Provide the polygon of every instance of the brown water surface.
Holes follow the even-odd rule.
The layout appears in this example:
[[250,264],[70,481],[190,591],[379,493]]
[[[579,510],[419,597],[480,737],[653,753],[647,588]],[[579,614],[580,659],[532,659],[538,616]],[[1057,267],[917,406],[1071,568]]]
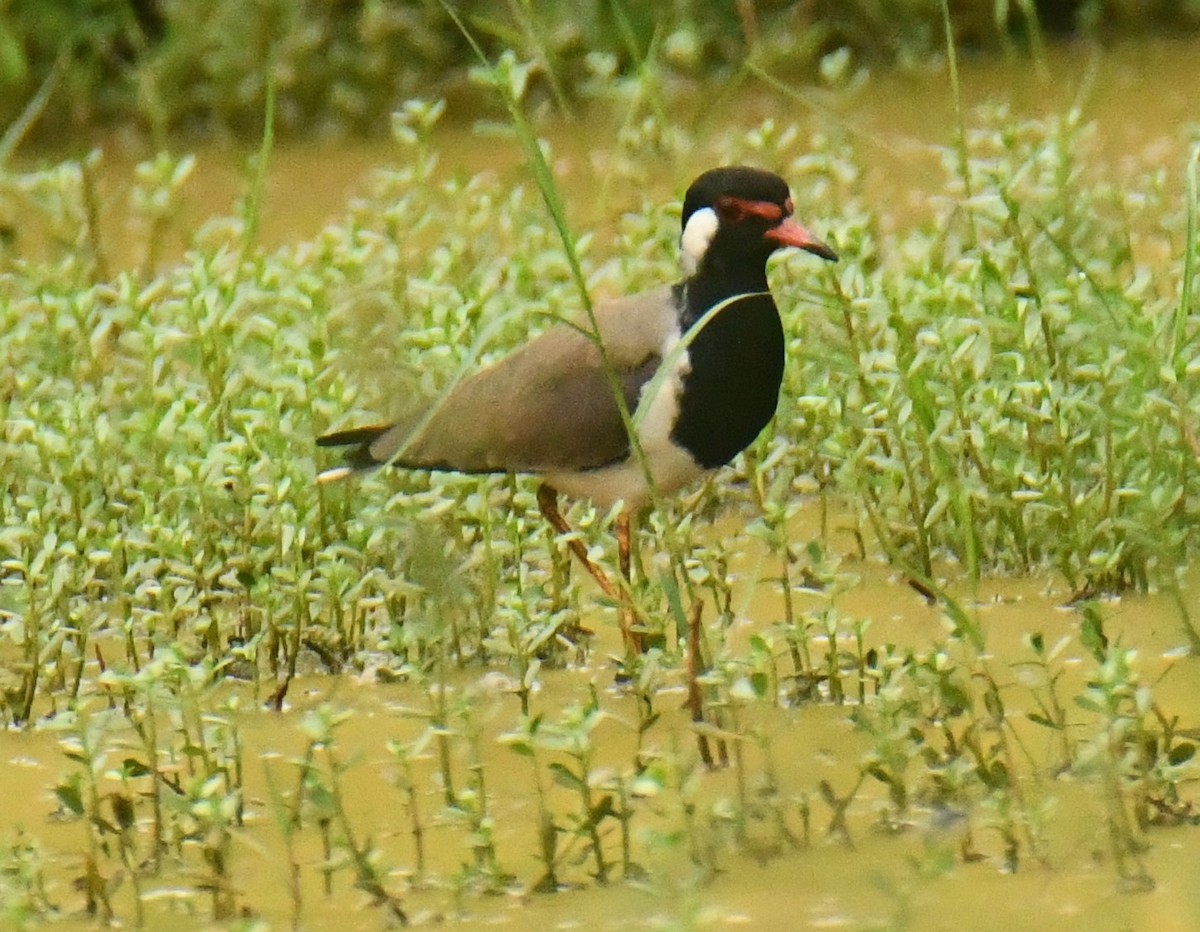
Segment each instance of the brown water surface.
[[[444,806],[432,748],[413,770],[425,828],[426,874],[417,882],[411,816],[397,782],[402,771],[385,743],[413,741],[422,730],[430,696],[412,685],[372,685],[349,676],[310,677],[294,684],[285,713],[263,712],[245,687],[229,687],[243,704],[233,716],[244,748],[246,826],[235,831],[232,874],[239,902],[272,927],[286,927],[292,914],[287,853],[272,810],[270,786],[292,788],[308,738],[303,726],[306,714],[327,704],[352,713],[337,729],[336,754],[348,767],[339,783],[360,838],[370,838],[390,872],[384,877],[414,921],[452,921],[456,928],[628,929],[749,926],[769,930],[838,928],[1176,930],[1200,929],[1200,833],[1189,827],[1152,830],[1143,863],[1155,884],[1153,892],[1122,893],[1109,853],[1104,795],[1094,778],[1053,774],[1048,735],[1023,717],[1035,707],[1015,662],[1029,658],[1021,635],[1042,631],[1048,644],[1075,633],[1079,615],[1063,606],[1067,590],[1048,577],[989,581],[977,590],[957,593],[985,629],[990,669],[1002,682],[1010,724],[1031,761],[1023,792],[1047,808],[1045,863],[1025,857],[1014,875],[1005,872],[987,811],[952,816],[917,803],[903,823],[884,830],[879,820],[887,794],[868,780],[849,809],[849,839],[828,834],[829,809],[817,797],[821,781],[847,793],[870,740],[851,723],[852,705],[748,706],[739,727],[765,740],[745,746],[742,772],[759,788],[769,756],[790,830],[801,840],[800,804],[808,799],[813,814],[810,838],[794,846],[783,841],[769,819],[750,817],[744,841],[734,845],[719,815],[738,794],[737,767],[691,773],[697,837],[707,844],[718,872],[706,877],[686,856],[686,846],[653,835],[681,829],[680,800],[671,794],[634,801],[633,859],[648,872],[645,882],[592,885],[585,865],[564,861],[562,875],[578,888],[555,894],[455,895],[453,879],[473,857],[468,820]],[[470,694],[499,861],[527,888],[538,876],[536,799],[531,765],[495,739],[518,720],[519,706],[500,678],[457,674],[449,684],[454,694]],[[0,735],[6,797],[26,802],[5,808],[0,824],[8,840],[19,827],[41,842],[52,899],[80,919],[81,900],[70,882],[82,873],[83,824],[55,819],[54,785],[71,769],[52,730]],[[1139,673],[1161,707],[1181,716],[1180,728],[1200,727],[1200,660],[1186,655],[1179,613],[1170,597],[1149,594],[1110,601],[1104,609],[1110,639],[1140,647]],[[627,768],[634,755],[636,709],[628,692],[614,689],[605,651],[619,647],[614,625],[601,617],[596,668],[542,672],[531,710],[552,720],[596,684],[607,716],[593,734],[596,771]],[[942,616],[875,557],[849,566],[862,581],[837,601],[843,615],[871,619],[868,642],[923,646],[946,640]],[[296,844],[304,928],[339,928],[353,909],[353,928],[382,928],[386,917],[338,870],[331,895],[323,893],[319,836],[309,827]],[[207,928],[201,876],[168,871],[143,881],[149,927]],[[751,545],[736,567],[739,637],[781,616],[778,586],[763,580],[764,558]],[[656,701],[663,717],[650,733],[646,752],[697,764],[682,694],[671,677]],[[1086,656],[1073,646],[1061,661],[1060,695],[1070,698],[1082,688]],[[563,821],[577,803],[567,789],[547,786],[549,804]],[[462,792],[471,755],[458,740],[451,765]],[[958,855],[969,820],[979,861],[964,863]],[[131,886],[125,882],[112,897],[119,915],[130,916]],[[1200,603],[1200,572],[1183,583],[1186,604]],[[116,739],[108,751],[110,767],[124,756]],[[608,858],[617,860],[617,838],[608,829]],[[796,531],[804,534],[816,508],[802,515]]]
[[[1045,734],[1023,717],[1033,706],[1012,663],[1028,657],[1022,637],[1042,631],[1048,644],[1076,633],[1079,619],[1060,580],[1046,577],[987,580],[977,591],[957,590],[986,630],[987,648],[1038,778],[1027,788],[1048,806],[1048,863],[1023,862],[1014,875],[1003,872],[996,839],[983,827],[974,843],[984,857],[971,863],[958,858],[963,822],[915,805],[908,824],[883,831],[878,818],[886,793],[870,780],[849,810],[850,843],[826,833],[828,812],[817,796],[821,780],[845,793],[869,744],[851,722],[847,705],[754,706],[741,727],[764,734],[793,832],[799,832],[801,802],[811,800],[814,819],[809,843],[791,848],[764,824],[750,824],[745,845],[730,845],[720,800],[736,796],[735,769],[694,772],[698,833],[712,845],[716,875],[701,879],[681,844],[649,836],[681,824],[670,800],[637,800],[633,857],[649,871],[646,883],[590,884],[585,864],[563,868],[579,888],[555,895],[456,896],[453,879],[472,857],[469,828],[442,806],[431,754],[415,770],[428,838],[425,884],[413,884],[414,849],[410,818],[386,741],[412,741],[424,725],[406,710],[427,708],[428,696],[410,686],[368,684],[349,676],[309,678],[293,686],[285,713],[262,712],[247,687],[229,687],[244,700],[235,718],[244,746],[247,824],[236,832],[232,860],[238,902],[276,929],[292,923],[287,853],[271,807],[267,774],[287,786],[306,745],[304,714],[326,702],[352,712],[337,731],[337,754],[350,765],[340,784],[356,826],[396,871],[385,877],[415,921],[456,920],[455,928],[573,929],[740,928],[774,930],[839,928],[1133,930],[1200,930],[1200,833],[1194,828],[1155,829],[1144,857],[1153,892],[1122,893],[1110,859],[1103,796],[1091,780],[1045,773],[1052,760]],[[1097,57],[1084,45],[1055,48],[1044,76],[1023,60],[964,60],[961,78],[968,104],[1001,101],[1019,115],[1045,115],[1077,101],[1097,124],[1100,150],[1117,171],[1160,166],[1181,173],[1188,121],[1200,120],[1196,83],[1200,44],[1158,40],[1124,45]],[[954,116],[943,68],[876,76],[854,93],[832,96],[819,114],[760,87],[747,87],[706,114],[696,102],[686,109],[713,133],[751,127],[764,117],[850,131],[866,163],[868,191],[899,224],[918,214],[937,180],[928,146],[950,140]],[[18,827],[38,839],[46,857],[50,896],[79,927],[93,927],[71,882],[82,873],[83,825],[55,818],[54,786],[71,768],[52,730],[0,734],[4,805],[0,809],[0,838],[10,843]],[[395,155],[387,143],[282,144],[273,155],[261,233],[267,246],[311,237]],[[1200,660],[1187,655],[1177,604],[1161,594],[1124,597],[1104,605],[1109,637],[1140,649],[1140,675],[1162,707],[1181,716],[1180,728],[1200,728]],[[493,739],[518,719],[515,697],[501,691],[474,705],[500,864],[527,884],[538,876],[536,807],[530,763]],[[870,619],[869,641],[923,648],[947,636],[942,615],[875,558],[853,565],[862,582],[837,602],[843,616]],[[627,767],[633,755],[634,700],[612,688],[611,669],[542,671],[533,709],[554,718],[596,683],[610,717],[596,730],[597,767]],[[386,919],[339,869],[330,896],[322,892],[322,852],[310,830],[297,847],[304,928],[381,928]],[[189,185],[181,227],[186,233],[214,214],[228,213],[244,188],[243,153],[212,147],[198,152],[198,173]],[[208,912],[198,876],[168,873],[146,880],[148,927],[206,928]],[[451,115],[436,137],[445,172],[489,170],[524,178],[513,144],[493,139],[484,145]],[[749,547],[741,559],[736,639],[782,617],[781,600],[760,557]],[[106,148],[103,185],[111,207],[103,220],[114,263],[139,262],[138,232],[126,229],[119,203],[135,157],[115,145]],[[567,187],[587,188],[589,156],[611,126],[600,121],[544,133],[556,138]],[[661,695],[651,744],[665,755],[694,761],[694,740],[678,688]],[[1077,651],[1064,660],[1061,693],[1070,698],[1082,688],[1085,658]],[[615,627],[601,617],[596,658],[616,648]],[[1183,580],[1183,604],[1200,607],[1200,572]],[[126,882],[113,895],[120,916],[129,924],[131,885]],[[761,774],[766,762],[757,747],[747,747],[747,773]],[[452,683],[457,692],[484,689],[473,673]],[[553,787],[554,806],[567,811],[571,796]],[[460,779],[468,764],[460,744],[453,765]],[[662,196],[674,196],[676,179],[664,179]]]
[[[663,172],[656,196],[674,199],[693,174],[711,165],[704,141],[748,131],[770,117],[781,125],[796,123],[803,131],[843,133],[853,143],[864,166],[866,191],[888,226],[908,224],[926,215],[930,197],[943,194],[944,177],[934,148],[952,144],[956,122],[944,62],[931,62],[926,69],[875,73],[851,91],[794,86],[803,99],[748,77],[714,99],[707,94],[673,101],[671,115],[694,130],[700,143],[691,164]],[[961,82],[968,125],[975,107],[1002,105],[1017,118],[1049,116],[1078,105],[1086,122],[1095,122],[1098,159],[1115,177],[1156,167],[1166,170],[1169,184],[1180,191],[1188,138],[1200,135],[1200,111],[1195,92],[1198,39],[1126,41],[1104,51],[1085,43],[1054,45],[1043,70],[1021,57],[965,58],[961,63]],[[313,237],[324,224],[341,218],[349,198],[367,191],[371,174],[405,156],[397,146],[384,140],[285,141],[274,149],[259,231],[261,243],[268,247]],[[578,226],[599,224],[630,205],[602,204],[593,195],[605,169],[595,164],[596,153],[610,148],[624,113],[617,109],[567,123],[550,118],[539,123],[539,132],[553,142],[560,182],[568,195],[574,190],[589,194],[569,204],[571,221]],[[158,246],[162,262],[178,257],[194,232],[212,216],[235,215],[237,202],[249,189],[248,151],[215,144],[183,147],[197,155],[197,170],[186,186],[170,239]],[[100,172],[103,242],[113,267],[140,263],[145,256],[147,230],[129,219],[128,196],[135,163],[148,155],[125,134],[96,140],[105,154]],[[444,173],[494,172],[513,183],[530,183],[516,141],[502,132],[484,132],[449,112],[438,125],[432,138]]]

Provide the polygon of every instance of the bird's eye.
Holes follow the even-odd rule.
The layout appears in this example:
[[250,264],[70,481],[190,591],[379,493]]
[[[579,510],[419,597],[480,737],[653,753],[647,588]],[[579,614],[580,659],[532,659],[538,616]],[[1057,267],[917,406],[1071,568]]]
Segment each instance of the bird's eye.
[[743,202],[736,198],[726,196],[717,199],[715,206],[716,210],[721,220],[726,221],[739,221],[744,215]]

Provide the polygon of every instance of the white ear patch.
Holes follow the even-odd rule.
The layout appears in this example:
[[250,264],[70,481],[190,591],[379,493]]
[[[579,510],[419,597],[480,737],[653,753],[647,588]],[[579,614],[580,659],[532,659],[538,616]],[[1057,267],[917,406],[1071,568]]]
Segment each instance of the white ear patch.
[[693,212],[686,223],[681,240],[681,258],[685,274],[690,276],[696,272],[719,226],[718,217],[712,208],[706,207]]

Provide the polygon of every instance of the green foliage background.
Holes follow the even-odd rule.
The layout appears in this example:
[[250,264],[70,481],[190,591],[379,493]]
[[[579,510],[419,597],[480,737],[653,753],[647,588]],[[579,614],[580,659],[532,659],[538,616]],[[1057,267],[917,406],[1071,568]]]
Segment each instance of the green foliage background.
[[[379,131],[392,109],[411,96],[459,95],[485,107],[490,100],[467,81],[475,58],[445,9],[437,0],[334,2],[278,0],[7,0],[0,8],[0,121],[12,119],[61,57],[61,88],[41,131],[48,136],[102,122],[140,122],[158,136],[179,129],[258,134],[267,57],[280,95],[280,127],[286,131]],[[944,47],[938,0],[725,0],[721,3],[687,0],[658,4],[597,0],[561,2],[462,0],[453,4],[493,57],[507,47],[537,64],[536,92],[564,104],[590,95],[653,57],[665,79],[690,81],[736,74],[748,56],[775,73],[812,73],[823,55],[844,47],[863,60],[920,65]],[[1095,36],[1139,30],[1191,31],[1200,26],[1199,0],[959,0],[950,4],[960,46],[1010,49],[1041,41],[1042,32],[1076,32]]]
[[[397,120],[401,167],[380,173],[374,195],[313,241],[259,255],[245,218],[216,219],[199,231],[184,262],[157,275],[129,269],[102,280],[87,205],[88,162],[3,179],[7,197],[20,197],[58,230],[59,249],[45,261],[6,257],[0,280],[0,421],[4,423],[3,604],[13,641],[85,657],[90,633],[115,625],[132,639],[184,643],[220,659],[229,643],[281,663],[302,636],[343,658],[382,649],[400,665],[433,636],[419,620],[455,618],[480,657],[508,638],[497,592],[546,638],[578,612],[550,578],[529,486],[501,479],[393,474],[328,490],[315,484],[314,436],[336,425],[388,415],[389,397],[431,397],[465,368],[519,343],[548,318],[578,310],[579,299],[555,230],[538,198],[481,177],[435,183],[427,130],[440,108],[412,103]],[[708,491],[709,499],[761,510],[767,524],[783,529],[807,490],[846,501],[896,564],[917,578],[933,577],[936,561],[952,557],[970,574],[1054,566],[1080,595],[1169,579],[1196,544],[1200,353],[1194,160],[1187,205],[1171,204],[1157,175],[1126,185],[1088,179],[1079,160],[1088,138],[1075,115],[1021,125],[993,113],[946,156],[946,199],[935,222],[885,238],[848,149],[769,122],[746,136],[721,141],[714,161],[751,161],[777,168],[791,180],[799,215],[836,245],[842,261],[822,269],[793,257],[771,273],[792,345],[777,423],[738,470]],[[583,270],[591,290],[619,294],[675,277],[675,208],[641,198],[601,253],[590,234],[579,240]],[[666,145],[679,161],[696,143],[683,133],[623,135],[612,182],[637,191]],[[187,178],[189,163],[162,158],[144,167],[137,203],[160,219]],[[722,580],[726,541],[681,536],[664,544],[695,579]],[[668,619],[671,589],[653,585],[648,616]],[[1164,243],[1176,259],[1164,268],[1141,257]],[[583,508],[589,536],[604,522]],[[432,522],[446,547],[427,546]]]
[[[1183,639],[1200,648],[1176,575],[1196,549],[1200,416],[1200,146],[1192,139],[1182,199],[1158,173],[1114,177],[1101,167],[1077,112],[1025,123],[1000,110],[975,113],[944,157],[929,218],[890,233],[846,140],[772,122],[710,141],[666,120],[652,86],[605,153],[604,192],[626,207],[602,233],[555,228],[539,192],[485,175],[446,178],[436,170],[437,103],[409,99],[394,116],[395,160],[341,219],[308,241],[264,251],[255,238],[271,136],[240,212],[192,230],[183,260],[156,270],[155,246],[173,225],[194,161],[163,155],[138,167],[131,203],[146,225],[146,263],[110,271],[97,215],[98,154],[27,172],[0,163],[0,199],[15,222],[0,238],[0,724],[59,728],[70,771],[52,788],[63,816],[82,827],[81,856],[68,867],[22,836],[0,851],[0,911],[50,916],[42,869],[83,873],[58,884],[103,920],[125,911],[108,894],[128,875],[136,923],[152,889],[179,868],[221,921],[259,889],[242,881],[245,798],[240,703],[281,707],[292,679],[308,668],[407,681],[423,696],[418,737],[390,743],[414,825],[428,790],[411,765],[437,746],[442,815],[466,827],[464,887],[495,893],[514,883],[499,863],[483,761],[483,717],[507,706],[517,723],[498,739],[532,763],[546,877],[527,883],[555,887],[555,870],[603,881],[608,868],[598,826],[630,825],[633,781],[679,809],[677,844],[710,834],[695,818],[698,763],[654,703],[684,665],[682,627],[705,606],[704,685],[721,732],[763,752],[754,784],[735,750],[740,797],[711,806],[744,852],[747,824],[767,813],[782,844],[807,845],[813,807],[848,839],[845,811],[866,784],[882,790],[881,825],[908,825],[914,805],[944,807],[994,830],[1005,871],[1043,855],[1062,773],[1090,781],[1105,810],[1096,820],[1125,889],[1154,886],[1141,857],[1150,827],[1194,822],[1194,729],[1157,705],[1136,670],[1132,631],[1108,639],[1097,604],[1088,601],[1057,643],[1027,630],[1019,660],[996,659],[977,613],[940,589],[944,578],[1054,568],[1078,597],[1157,583],[1176,593]],[[791,182],[799,215],[840,251],[836,266],[787,255],[769,273],[790,342],[786,381],[774,427],[690,504],[662,503],[649,518],[634,599],[664,649],[626,659],[637,744],[629,766],[598,775],[590,731],[619,700],[590,686],[567,704],[535,695],[541,669],[577,658],[602,606],[571,574],[525,479],[392,472],[331,488],[318,485],[314,437],[328,428],[388,415],[394,397],[432,398],[461,372],[517,345],[549,320],[580,309],[562,238],[572,238],[590,293],[628,293],[677,276],[678,204],[645,193],[697,159],[770,166]],[[44,128],[138,113],[159,133],[194,123],[237,131],[262,122],[262,56],[271,50],[283,124],[342,126],[391,110],[409,72],[384,53],[366,69],[357,32],[333,27],[380,16],[379,36],[446,47],[437,82],[464,87],[466,63],[437,6],[180,4],[165,4],[158,32],[134,4],[9,4],[0,58],[12,85],[36,83],[35,33],[46,62],[72,37],[52,94],[74,109],[44,112]],[[630,71],[647,86],[686,72],[690,5],[671,7],[683,25],[651,27],[613,4],[589,54],[568,55],[570,26],[523,22],[532,7],[510,4],[508,24],[472,17],[497,43],[529,44],[527,67],[507,53],[479,84],[510,91],[518,137],[529,133],[516,100],[592,93],[590,82]],[[293,834],[328,831],[357,887],[402,918],[398,882],[338,795],[350,758],[333,738],[346,715],[325,705],[302,723],[309,740],[279,825],[297,878]],[[949,637],[925,650],[866,635],[872,619],[842,615],[836,598],[854,584],[828,534],[793,540],[803,509],[830,512],[941,602]],[[778,798],[768,733],[738,724],[743,711],[857,695],[852,722],[867,743],[850,783]],[[705,53],[754,21],[762,56],[794,7],[741,4],[697,40]],[[780,591],[747,638],[735,631],[734,588]],[[454,667],[505,673],[502,697],[445,688]],[[1013,719],[1053,736],[1051,767],[1009,744]],[[570,516],[593,552],[603,554],[610,517],[578,502]],[[923,4],[853,4],[846,16],[908,11],[920,50]],[[984,21],[1004,37],[1024,5],[986,4]],[[548,798],[543,779],[578,793],[577,815]],[[1063,677],[1077,638],[1084,665],[1072,697]],[[749,579],[730,568],[757,548],[765,555]],[[561,836],[590,854],[596,870],[555,848]],[[710,64],[734,69],[742,48]],[[789,731],[780,757],[805,740]],[[637,874],[623,844],[622,877]],[[47,248],[24,249],[36,229]]]

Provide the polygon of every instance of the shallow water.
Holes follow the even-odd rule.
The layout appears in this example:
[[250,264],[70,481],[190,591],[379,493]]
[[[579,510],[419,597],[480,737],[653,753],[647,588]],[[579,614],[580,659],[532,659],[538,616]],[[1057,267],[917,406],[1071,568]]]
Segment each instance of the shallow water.
[[[1188,140],[1200,134],[1200,114],[1194,91],[1199,40],[1163,38],[1125,41],[1103,51],[1083,43],[1054,46],[1043,71],[1022,58],[964,58],[960,63],[964,107],[969,115],[978,106],[1005,105],[1016,118],[1044,117],[1078,105],[1085,121],[1096,123],[1097,164],[1117,177],[1154,168],[1164,169],[1169,187],[1181,191]],[[709,166],[702,141],[757,127],[764,119],[848,137],[864,167],[864,189],[888,226],[904,225],[926,216],[931,197],[942,193],[943,178],[935,148],[952,144],[956,122],[944,62],[920,70],[879,72],[852,90],[828,90],[796,85],[807,103],[748,78],[729,94],[674,101],[672,115],[697,133],[696,165],[682,166],[681,178],[664,175],[658,197],[673,198],[691,175]],[[313,237],[324,224],[342,217],[347,200],[368,190],[371,173],[403,156],[392,142],[376,140],[292,141],[279,144],[271,154],[269,177],[259,230],[260,241],[266,248]],[[237,201],[248,191],[247,151],[216,145],[184,145],[180,150],[195,152],[198,162],[168,237],[157,244],[161,263],[175,260],[206,219],[236,214]],[[599,224],[626,205],[600,205],[592,195],[603,168],[589,167],[596,150],[610,147],[622,114],[595,113],[570,124],[550,119],[539,124],[539,132],[553,141],[560,184],[568,195],[573,188],[590,193],[586,204],[569,205],[569,218],[577,227]],[[96,138],[105,155],[99,173],[102,239],[112,267],[142,263],[146,250],[147,229],[129,220],[128,197],[134,165],[147,154],[124,134]],[[491,132],[481,138],[473,124],[448,113],[435,129],[433,140],[444,174],[489,171],[514,184],[529,182],[516,141]],[[34,231],[23,229],[25,241],[35,240]],[[25,165],[45,160],[26,157]]]
[[[413,769],[425,832],[425,881],[409,890],[416,857],[410,815],[397,782],[401,771],[386,741],[412,742],[422,730],[429,695],[411,685],[371,685],[351,676],[312,676],[293,683],[285,713],[260,711],[246,686],[229,686],[244,704],[234,716],[244,749],[246,825],[235,832],[232,875],[238,903],[273,927],[287,926],[292,915],[286,849],[272,809],[270,786],[292,788],[308,740],[304,716],[327,703],[351,714],[336,730],[336,754],[348,766],[339,784],[360,838],[370,838],[390,872],[384,878],[415,922],[450,921],[460,928],[641,929],[686,927],[689,916],[706,927],[992,929],[1030,928],[1184,930],[1200,924],[1200,890],[1193,881],[1200,862],[1200,833],[1194,827],[1152,829],[1143,862],[1155,885],[1152,892],[1122,893],[1108,849],[1104,795],[1096,779],[1053,774],[1048,736],[1023,717],[1035,707],[1014,663],[1028,657],[1020,636],[1040,630],[1049,644],[1076,631],[1078,614],[1062,606],[1069,593],[1051,578],[989,580],[976,593],[958,591],[987,631],[985,662],[1002,682],[1010,723],[1030,760],[1023,791],[1048,807],[1043,864],[1024,856],[1015,874],[1007,873],[985,810],[954,814],[917,802],[899,825],[883,830],[879,818],[887,795],[869,779],[848,810],[849,840],[828,833],[830,811],[817,796],[821,780],[846,793],[871,742],[849,719],[854,705],[747,706],[740,731],[765,737],[762,745],[746,744],[743,770],[759,793],[768,749],[786,819],[799,844],[786,843],[763,813],[748,819],[745,838],[735,846],[716,812],[738,793],[736,768],[691,772],[699,836],[709,847],[716,873],[709,876],[690,863],[683,844],[652,839],[654,831],[680,831],[679,800],[671,794],[634,801],[633,859],[649,872],[645,882],[620,883],[617,840],[610,827],[605,842],[615,881],[602,888],[590,882],[588,865],[565,860],[560,877],[573,888],[555,895],[516,892],[456,898],[452,880],[471,859],[471,835],[465,819],[444,807],[432,747]],[[527,889],[537,878],[537,810],[530,764],[494,739],[518,720],[519,706],[500,676],[452,676],[452,695],[470,694],[500,865]],[[70,886],[81,871],[84,825],[54,819],[53,785],[71,768],[52,730],[0,735],[6,795],[29,802],[4,808],[3,839],[21,827],[43,845],[52,899],[82,921],[80,897]],[[1108,637],[1140,648],[1139,672],[1162,708],[1181,716],[1180,728],[1199,727],[1200,659],[1184,655],[1185,639],[1175,604],[1163,594],[1112,599],[1104,608]],[[633,755],[635,708],[627,691],[615,689],[604,651],[620,648],[615,626],[603,612],[594,668],[542,672],[531,710],[553,721],[568,704],[584,701],[589,683],[597,685],[607,718],[593,733],[596,771],[626,768]],[[867,642],[925,645],[946,640],[941,615],[875,557],[846,565],[862,581],[837,601],[843,615],[872,619]],[[329,927],[356,909],[356,928],[384,927],[384,911],[368,906],[344,869],[336,874],[331,895],[323,893],[318,833],[309,826],[296,842],[304,928]],[[144,881],[149,927],[170,920],[182,928],[207,926],[208,905],[198,875],[168,871]],[[777,586],[762,581],[753,545],[737,567],[738,637],[759,629],[782,612]],[[647,751],[696,762],[682,691],[669,685],[656,700],[663,717],[649,733]],[[1080,689],[1087,658],[1073,647],[1062,660],[1060,694],[1070,698]],[[465,788],[471,755],[460,740],[451,755],[459,793]],[[548,786],[549,803],[564,823],[575,805],[569,791]],[[112,896],[118,914],[129,921],[131,888],[126,882]],[[811,838],[801,841],[800,802],[811,800]],[[1200,600],[1200,572],[1183,581],[1187,605]],[[969,819],[977,862],[959,857]],[[805,534],[815,508],[798,519],[797,536]],[[109,749],[110,767],[122,758],[119,740]]]
[[[1004,872],[997,839],[980,812],[974,846],[983,859],[966,864],[959,856],[964,822],[928,806],[914,805],[902,827],[879,828],[884,788],[869,780],[849,810],[850,844],[827,836],[828,810],[817,797],[821,780],[847,791],[869,742],[850,720],[851,707],[824,703],[794,708],[755,706],[741,726],[764,734],[792,832],[799,832],[799,804],[812,799],[812,842],[792,848],[763,820],[750,823],[745,841],[731,845],[718,802],[738,794],[735,769],[694,773],[696,801],[717,873],[701,878],[681,844],[647,838],[651,829],[678,826],[677,812],[657,811],[655,799],[636,802],[634,857],[650,874],[646,883],[594,885],[587,864],[567,863],[562,874],[579,888],[555,895],[456,896],[453,878],[472,857],[468,826],[443,808],[432,753],[415,765],[427,833],[427,884],[410,891],[415,847],[388,740],[413,741],[425,723],[406,712],[427,707],[426,694],[407,685],[374,685],[349,676],[308,677],[294,684],[285,713],[262,712],[248,686],[230,686],[244,708],[234,716],[244,745],[247,825],[235,832],[232,873],[238,905],[277,928],[292,921],[287,852],[273,812],[267,775],[288,786],[307,742],[304,715],[327,702],[352,713],[336,732],[339,759],[353,762],[340,783],[360,836],[370,837],[393,872],[384,878],[414,920],[455,919],[459,928],[633,929],[694,927],[990,929],[1028,928],[1170,930],[1200,929],[1200,834],[1194,827],[1154,829],[1144,858],[1154,891],[1122,893],[1109,855],[1103,793],[1089,778],[1052,777],[1048,736],[1022,716],[1035,708],[1012,663],[1027,658],[1023,636],[1042,631],[1048,644],[1077,633],[1078,614],[1063,606],[1070,594],[1059,579],[988,579],[977,589],[951,587],[985,627],[989,667],[1000,677],[1035,778],[1028,788],[1050,804],[1047,866],[1025,861],[1014,875]],[[1194,93],[1198,44],[1161,41],[1125,44],[1097,59],[1085,45],[1056,49],[1044,76],[1023,61],[966,60],[961,71],[968,104],[1004,100],[1016,115],[1044,115],[1077,100],[1098,127],[1097,143],[1115,172],[1163,166],[1179,184],[1188,122],[1200,119]],[[868,191],[895,224],[912,222],[940,181],[929,146],[950,141],[954,115],[942,70],[879,75],[854,93],[832,96],[820,114],[760,88],[693,117],[714,127],[752,126],[765,117],[851,132],[866,166]],[[50,898],[81,926],[93,927],[71,882],[82,873],[83,824],[55,819],[54,787],[71,768],[52,730],[0,734],[4,795],[22,804],[0,806],[0,844],[11,844],[17,827],[39,840],[46,856]],[[266,246],[312,237],[396,152],[388,143],[284,144],[274,152],[261,233]],[[1177,606],[1167,595],[1125,596],[1103,605],[1109,638],[1139,648],[1141,679],[1186,730],[1200,728],[1200,659],[1189,656]],[[528,886],[538,876],[535,796],[529,763],[493,740],[518,719],[517,699],[500,689],[474,705],[500,864]],[[925,646],[946,639],[944,618],[880,560],[846,558],[861,582],[837,600],[843,616],[870,619],[868,643]],[[596,669],[542,671],[533,709],[553,718],[596,683],[609,718],[596,729],[597,766],[626,767],[633,755],[633,699],[612,687],[612,672],[601,659],[620,647],[609,613],[600,612]],[[303,927],[357,926],[382,927],[386,919],[339,869],[328,897],[322,890],[322,851],[311,829],[297,842]],[[228,212],[243,189],[242,154],[216,148],[200,151],[175,240],[164,250],[162,262],[180,253],[186,234],[212,215]],[[209,927],[203,877],[170,871],[145,881],[148,926]],[[734,644],[782,617],[780,597],[762,557],[748,545],[738,566]],[[490,169],[515,180],[525,178],[514,147],[493,141],[483,152],[467,127],[447,121],[435,138],[447,172]],[[104,237],[115,265],[140,261],[138,232],[125,230],[120,203],[135,158],[106,146]],[[651,743],[665,754],[694,761],[694,742],[677,679],[661,697]],[[566,187],[587,185],[590,145],[610,129],[602,121],[555,135]],[[1071,698],[1082,688],[1088,659],[1078,650],[1062,662],[1061,694]],[[131,926],[131,884],[125,881],[113,894],[118,916]],[[1200,606],[1200,571],[1183,579],[1183,604]],[[757,748],[747,748],[747,773],[760,777],[766,762]],[[462,744],[454,749],[453,772],[463,781],[469,762]],[[452,683],[460,693],[485,689],[474,672]],[[816,533],[812,509],[794,531],[800,541]],[[558,810],[569,811],[570,795],[549,789]],[[849,536],[835,531],[830,546],[851,551]],[[798,596],[800,608],[820,606],[822,596]],[[609,829],[607,856],[616,858],[616,840]]]

